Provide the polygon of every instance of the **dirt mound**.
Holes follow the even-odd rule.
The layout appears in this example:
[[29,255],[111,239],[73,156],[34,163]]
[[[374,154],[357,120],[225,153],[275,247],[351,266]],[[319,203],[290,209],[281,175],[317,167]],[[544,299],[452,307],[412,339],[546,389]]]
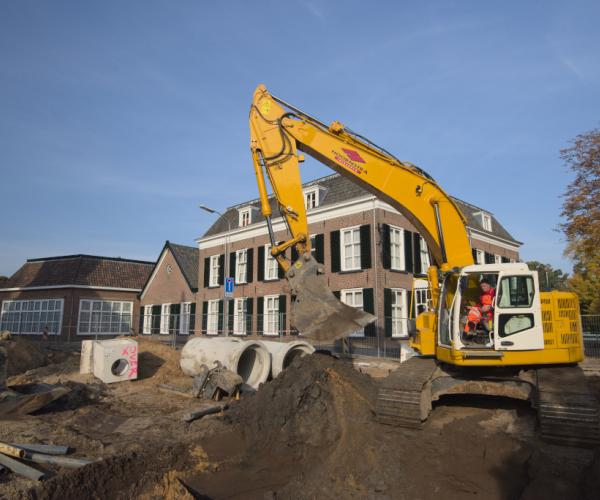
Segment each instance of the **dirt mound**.
[[26,372],[26,371],[44,366],[50,362],[50,358],[44,345],[39,342],[29,341],[19,337],[13,337],[13,339],[0,341],[0,346],[6,349],[8,358],[7,367],[7,374],[9,377]]
[[184,376],[179,365],[180,355],[180,351],[176,350],[169,346],[156,341],[137,338],[139,344],[138,377],[140,380],[152,378],[153,382],[160,383],[172,380],[172,379]]

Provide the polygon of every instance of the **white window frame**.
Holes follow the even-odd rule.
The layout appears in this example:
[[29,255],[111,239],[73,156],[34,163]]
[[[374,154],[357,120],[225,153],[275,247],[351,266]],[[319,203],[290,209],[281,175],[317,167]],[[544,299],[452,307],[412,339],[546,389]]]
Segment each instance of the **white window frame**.
[[[360,230],[360,226],[356,226],[352,227],[346,228],[340,230],[340,255],[341,265],[340,267],[342,271],[353,271],[361,269],[361,249]],[[351,234],[352,240],[349,245],[352,247],[351,250],[352,255],[348,256],[353,260],[349,266],[346,263],[347,253],[349,249],[346,248],[346,234]],[[358,236],[356,242],[356,234]],[[358,251],[355,251],[357,247]]]
[[390,266],[392,270],[397,270],[401,271],[406,269],[405,264],[404,234],[404,229],[402,228],[390,225]]
[[304,190],[304,199],[305,207],[307,211],[317,208],[319,205],[319,187],[311,189]]
[[179,334],[184,335],[189,335],[189,331],[191,322],[191,302],[180,302],[180,313],[179,330]]
[[481,213],[482,222],[482,226],[484,230],[491,232],[492,230],[492,219],[490,214],[485,213]]
[[246,335],[247,333],[246,329],[247,309],[247,297],[241,297],[239,298],[235,298],[233,304],[234,309],[233,314],[233,335]]
[[419,243],[420,249],[419,247],[421,262],[421,274],[427,274],[428,270],[430,266],[430,261],[428,247],[425,239],[421,236],[419,239]]
[[235,274],[235,280],[236,284],[243,284],[247,283],[247,274],[248,264],[247,266],[248,253],[247,249],[244,249],[236,251],[236,257],[235,261],[236,265]]
[[208,300],[207,312],[206,331],[206,335],[218,335],[219,333],[218,329],[219,317],[219,299],[212,300]]
[[273,281],[278,279],[279,269],[277,260],[272,256],[271,251],[271,244],[266,244],[264,248],[265,248],[264,273],[264,281]]
[[[49,328],[48,335],[60,335],[62,329],[62,325],[64,310],[64,299],[60,298],[49,297],[49,298],[25,300],[6,300],[2,302],[2,307],[0,315],[0,330],[7,330],[16,335],[20,334],[27,335],[41,335],[46,326],[56,324],[56,332],[53,328]],[[48,320],[48,314],[52,314],[52,320]],[[58,319],[54,320],[54,314],[58,314]],[[31,325],[31,328],[26,328],[27,325]],[[45,322],[41,319],[45,316]]]
[[476,260],[475,264],[482,265],[480,264],[485,264],[485,255],[484,251],[479,249],[475,249],[476,255]]
[[275,336],[279,335],[280,326],[279,299],[279,295],[268,295],[264,297],[263,310],[263,334],[267,336]]
[[[354,288],[352,289],[344,289],[340,290],[340,300],[344,303],[359,310],[364,311],[364,290],[361,288]],[[365,337],[364,328],[354,332],[349,335],[349,337]]]
[[407,290],[400,288],[391,288],[391,295],[392,299],[391,308],[391,327],[392,325],[391,336],[394,338],[404,338],[408,337],[408,309]]
[[168,335],[169,333],[170,317],[170,313],[171,303],[166,303],[161,305],[161,309],[160,326],[159,333],[163,335]]
[[221,254],[211,255],[209,265],[209,287],[215,287],[219,286],[219,276],[220,268],[219,261]]
[[[79,304],[79,310],[77,326],[77,335],[116,335],[129,334],[133,323],[133,302],[119,300],[91,299],[81,298]],[[123,329],[124,318],[125,314],[129,316],[129,320],[127,330]],[[119,315],[118,319],[119,329],[112,328],[112,325],[115,321],[115,315]],[[102,325],[108,321],[111,326],[110,330],[104,330]],[[84,322],[88,325],[88,330],[81,329]],[[87,321],[83,318],[89,313],[89,318]],[[89,304],[89,308],[84,307],[85,303]],[[107,314],[110,316],[108,320],[105,319]],[[129,309],[128,313],[125,309]],[[120,306],[116,307],[117,303]]]
[[144,305],[143,319],[142,328],[142,334],[147,334],[145,335],[151,334],[152,318],[152,305]]
[[251,209],[250,207],[248,208],[240,209],[239,212],[239,227],[241,228],[249,226],[252,222],[251,219]]
[[426,311],[431,309],[431,294],[428,281],[424,279],[417,279],[413,281],[413,295],[415,316],[418,316],[419,312],[420,306],[424,306],[424,310]]

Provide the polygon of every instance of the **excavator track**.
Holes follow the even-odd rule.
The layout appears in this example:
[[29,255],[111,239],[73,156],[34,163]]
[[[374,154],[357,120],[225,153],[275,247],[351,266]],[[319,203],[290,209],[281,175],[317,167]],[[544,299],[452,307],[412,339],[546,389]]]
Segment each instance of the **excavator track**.
[[413,357],[400,365],[398,369],[391,373],[387,378],[382,381],[378,392],[376,406],[376,418],[381,423],[417,429],[421,428],[423,421],[427,418],[431,405],[430,397],[425,394],[424,387],[430,380],[437,367],[435,360],[421,357]]
[[536,369],[536,377],[537,393],[536,402],[541,436],[543,440],[557,444],[576,446],[595,446],[600,445],[600,408],[597,400],[589,389],[582,369],[576,365],[569,367],[553,367]]

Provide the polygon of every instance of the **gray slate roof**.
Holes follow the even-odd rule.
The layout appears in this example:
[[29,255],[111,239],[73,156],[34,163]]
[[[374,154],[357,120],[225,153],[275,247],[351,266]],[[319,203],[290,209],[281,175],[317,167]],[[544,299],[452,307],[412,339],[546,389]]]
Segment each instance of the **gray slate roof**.
[[[339,174],[335,173],[303,184],[304,189],[317,185],[325,190],[319,201],[319,207],[327,206],[362,197],[371,196],[371,194],[357,184]],[[455,201],[467,219],[469,227],[490,235],[514,242],[519,243],[499,222],[492,214],[485,210],[453,197]],[[247,207],[253,207],[251,223],[258,223],[264,220],[260,211],[260,202],[257,198],[228,208],[222,216],[218,218],[212,226],[202,236],[206,237],[226,232],[229,226],[233,229],[239,228],[239,209]],[[474,215],[482,211],[492,215],[492,232],[483,229],[481,217]],[[273,197],[269,197],[274,218],[280,215],[276,201]]]
[[197,247],[193,247],[176,244],[167,241],[165,246],[170,249],[184,276],[191,290],[196,292],[198,285],[199,261],[199,250]]

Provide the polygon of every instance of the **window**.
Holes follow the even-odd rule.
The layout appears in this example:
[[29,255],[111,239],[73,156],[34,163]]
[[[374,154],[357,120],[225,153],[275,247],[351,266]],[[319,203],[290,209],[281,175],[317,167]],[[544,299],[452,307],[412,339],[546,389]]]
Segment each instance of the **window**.
[[209,300],[208,303],[207,329],[206,333],[209,335],[216,335],[220,332],[218,331],[219,323],[219,300]]
[[160,334],[169,334],[170,309],[171,304],[162,304],[161,309],[160,330]]
[[419,246],[421,265],[421,274],[427,274],[428,270],[430,266],[430,261],[428,249],[427,244],[424,238],[420,237],[419,240],[420,243]]
[[531,307],[535,293],[533,277],[526,275],[522,276],[517,276],[503,277],[500,284],[497,302],[498,308],[526,308]]
[[245,227],[251,224],[251,208],[247,208],[239,210],[239,227]]
[[247,249],[243,249],[236,252],[236,259],[235,280],[238,284],[247,282]]
[[481,250],[477,249],[475,250],[476,254],[476,264],[483,264],[485,263],[485,259],[484,252]]
[[499,255],[494,255],[494,262],[497,264],[502,263],[502,257]]
[[132,312],[133,302],[92,300],[82,299],[80,301],[78,325],[77,333],[85,335],[88,334],[111,334],[130,333],[132,322]]
[[279,295],[274,295],[272,296],[265,296],[264,301],[264,335],[278,335],[279,331]]
[[342,271],[356,270],[361,269],[360,250],[360,231],[358,227],[347,229],[341,231],[342,242],[341,249],[341,253]]
[[484,230],[492,232],[492,220],[490,215],[485,213],[481,213],[482,221],[482,226]]
[[[342,290],[340,294],[341,301],[346,304],[360,310],[364,310],[363,297],[363,289],[348,289],[346,290]],[[351,337],[360,337],[364,336],[364,328],[350,334]]]
[[235,335],[246,335],[246,314],[247,310],[246,305],[246,298],[236,298],[234,301],[233,333]]
[[210,269],[209,282],[209,286],[212,287],[218,286],[219,282],[219,276],[220,270],[219,261],[220,255],[211,255],[210,258]]
[[48,329],[48,333],[54,335],[59,334],[62,326],[63,306],[63,299],[46,299],[42,300],[8,300],[3,302],[0,323],[0,330],[7,330],[14,334],[41,334],[46,326]]
[[408,326],[407,321],[408,317],[407,310],[407,294],[405,289],[391,289],[391,312],[392,316],[391,321],[392,328],[391,337],[404,337],[408,335]]
[[271,280],[278,279],[278,263],[276,259],[272,256],[271,251],[272,246],[268,243],[265,247],[265,275],[264,280]]
[[403,229],[390,226],[390,249],[391,265],[391,269],[398,270],[405,270],[404,233]]
[[428,282],[425,280],[414,280],[414,293],[415,315],[417,316],[422,313],[430,309],[431,309],[431,296]]
[[143,318],[143,322],[142,333],[145,334],[151,334],[152,316],[152,305],[145,305],[144,307]]
[[190,331],[191,307],[191,302],[183,302],[180,306],[180,316],[179,329],[179,333],[183,335],[188,335]]
[[310,210],[318,207],[319,203],[319,195],[318,197],[319,192],[318,188],[317,188],[304,192],[305,206],[306,210]]

